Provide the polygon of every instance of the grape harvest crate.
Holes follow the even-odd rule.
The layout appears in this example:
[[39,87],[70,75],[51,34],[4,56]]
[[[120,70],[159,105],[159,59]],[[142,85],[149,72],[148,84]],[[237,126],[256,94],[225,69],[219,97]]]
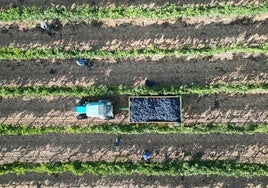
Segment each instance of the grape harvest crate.
[[170,123],[172,122],[177,123],[181,123],[182,121],[182,100],[181,96],[132,96],[130,97],[129,98],[129,122],[132,123]]

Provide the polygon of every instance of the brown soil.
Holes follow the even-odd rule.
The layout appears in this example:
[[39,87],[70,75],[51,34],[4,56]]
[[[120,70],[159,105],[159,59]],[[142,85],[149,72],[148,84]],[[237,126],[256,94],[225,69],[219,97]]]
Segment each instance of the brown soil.
[[[180,1],[174,0],[164,1],[160,1],[136,0],[126,0],[122,1],[118,0],[108,0],[110,1],[104,0],[70,0],[66,1],[58,0],[1,0],[0,7],[6,9],[10,7],[11,6],[15,7],[34,6],[42,7],[43,8],[48,7],[52,4],[59,5],[63,5],[68,7],[72,7],[74,5],[83,5],[96,6],[96,7],[100,6],[104,7],[113,6],[129,6],[133,5],[147,7],[157,7],[166,5],[170,4],[174,4],[182,6],[196,5],[194,6],[210,5],[225,4],[226,2],[225,0],[204,0],[201,2],[198,0],[188,0]],[[266,1],[262,0],[253,0],[249,1],[245,0],[230,0],[232,1],[228,1],[228,4],[237,5],[251,5],[249,4],[259,5]]]
[[[100,26],[113,28],[119,25],[123,25],[127,24],[129,25],[142,27],[147,26],[154,24],[160,25],[165,24],[176,24],[178,21],[187,26],[194,25],[198,28],[199,27],[211,24],[212,23],[216,23],[226,25],[239,22],[246,24],[247,20],[250,20],[251,23],[265,21],[268,17],[268,13],[263,13],[256,15],[252,16],[246,15],[248,16],[235,16],[235,15],[211,17],[184,17],[180,18],[158,19],[143,19],[139,18],[135,19],[131,18],[115,19],[98,19],[99,23],[103,24]],[[35,29],[40,27],[40,20],[22,20],[18,21],[10,21],[4,22],[0,21],[0,26],[2,29],[1,31],[7,32],[8,30],[12,29],[23,31]],[[68,25],[73,25],[76,23],[93,25],[91,19],[87,20],[77,20],[73,22],[66,20],[61,20],[62,26]],[[48,24],[52,22],[52,20],[48,20]]]
[[[218,95],[211,95],[198,97],[194,95],[185,95],[182,97],[183,109],[183,120],[184,124],[203,123],[236,123],[240,124],[261,123],[267,123],[268,121],[267,100],[268,94],[243,94],[236,95],[220,94]],[[105,122],[95,119],[90,119],[79,121],[76,120],[75,115],[71,110],[75,103],[75,97],[64,97],[44,98],[34,97],[36,98],[20,97],[11,97],[7,98],[3,98],[0,104],[0,123],[13,124],[17,124],[40,125],[44,126],[53,125],[71,125],[78,124],[86,126]],[[119,107],[120,108],[128,107],[128,103],[127,96],[120,96],[116,97],[104,97],[115,101],[115,108],[116,118],[108,122],[112,123],[128,123],[128,116],[126,112],[118,112]]]
[[51,60],[29,61],[16,62],[12,61],[2,61],[0,64],[1,73],[0,78],[0,85],[5,86],[31,86],[35,85],[58,86],[70,86],[77,85],[81,86],[100,85],[115,86],[124,85],[132,87],[144,83],[145,79],[153,80],[160,84],[169,85],[175,85],[194,84],[203,85],[208,84],[253,83],[266,83],[268,79],[268,67],[266,62],[267,56],[263,55],[252,55],[245,57],[246,55],[238,54],[236,55],[190,58],[179,58],[174,56],[170,57],[136,58],[117,60],[110,59],[106,60],[92,60],[93,64],[92,68],[77,66],[74,59],[68,60],[58,60],[51,62]]
[[[53,35],[41,31],[36,21],[5,22],[0,22],[0,46],[18,47],[23,49],[44,47],[49,48],[55,46],[67,49],[133,49],[146,47],[153,45],[164,48],[195,47],[213,47],[221,45],[229,46],[235,43],[241,43],[245,46],[267,43],[268,39],[267,31],[268,25],[268,13],[253,18],[235,17],[183,18],[176,20],[131,19],[113,20],[100,20],[100,23],[90,24],[78,20],[79,23],[62,22],[62,28]],[[89,70],[85,67],[79,67],[75,64],[75,60],[41,60],[17,62],[13,61],[0,61],[0,86],[21,86],[46,85],[68,86],[77,85],[81,86],[98,85],[117,86],[121,84],[133,87],[143,83],[146,78],[167,85],[180,85],[193,83],[199,85],[219,83],[223,84],[238,83],[267,83],[268,78],[267,55],[253,54],[223,54],[210,57],[186,58],[157,56],[152,58],[143,57],[118,60],[110,59],[92,59],[93,67]],[[84,161],[89,160],[123,161],[129,159],[138,162],[144,149],[151,149],[153,153],[153,161],[201,159],[223,160],[227,159],[242,162],[268,163],[268,139],[266,134],[242,135],[211,134],[205,135],[186,135],[170,134],[122,135],[123,139],[120,147],[117,151],[112,144],[117,135],[85,134],[74,135],[64,134],[45,134],[33,136],[0,136],[0,164],[18,161],[29,162],[69,161],[76,160]],[[56,187],[92,186],[135,187],[268,187],[267,177],[255,177],[251,179],[241,178],[210,176],[167,177],[141,176],[136,175],[115,177],[105,177],[93,176],[88,174],[81,177],[71,175],[67,173],[55,175],[32,173],[18,176],[12,174],[0,176],[0,187],[7,187],[15,186],[24,187]],[[234,123],[239,124],[268,123],[268,93],[237,94],[233,95],[223,93],[216,95],[208,95],[204,96],[188,95],[183,95],[183,121],[185,125],[196,123]],[[75,103],[75,97],[0,97],[0,124],[25,124],[29,126],[77,125],[86,126],[100,124],[105,122],[95,119],[89,119],[78,122],[74,114],[71,110]],[[5,9],[10,6],[19,7],[36,5],[43,8],[47,7],[52,3],[72,7],[73,3],[93,6],[136,5],[147,7],[157,7],[173,3],[180,5],[215,5],[226,1],[220,0],[208,0],[164,1],[152,2],[144,0],[107,1],[103,0],[96,1],[74,0],[65,1],[59,0],[1,0],[0,7]],[[128,113],[118,110],[128,106],[127,96],[106,97],[114,101],[116,117],[106,123],[128,123]],[[260,4],[265,1],[232,0],[227,3],[239,5],[254,4]],[[97,101],[97,97],[91,99]]]
[[73,161],[77,160],[84,161],[99,161],[103,160],[111,162],[116,161],[124,161],[128,160],[137,161],[141,161],[141,157],[145,149],[149,149],[153,152],[151,161],[155,161],[163,162],[166,160],[188,160],[192,159],[207,160],[234,160],[238,162],[243,162],[268,163],[268,137],[266,134],[244,135],[230,135],[218,134],[198,135],[158,134],[134,135],[122,135],[122,139],[119,149],[114,148],[113,144],[117,135],[95,134],[46,134],[41,136],[0,136],[0,160],[0,164],[11,163],[15,161],[37,163],[63,161]]
[[146,188],[151,187],[171,187],[186,188],[190,187],[194,188],[201,187],[232,188],[234,187],[239,188],[251,188],[255,187],[264,188],[268,186],[268,181],[267,177],[258,177],[250,178],[238,177],[240,178],[215,176],[215,175],[207,177],[205,176],[178,176],[174,177],[170,176],[152,176],[138,175],[134,174],[130,176],[111,176],[107,177],[97,176],[93,176],[89,174],[82,176],[75,176],[69,173],[48,175],[46,174],[41,174],[27,173],[27,174],[18,176],[13,174],[6,175],[0,176],[0,182],[2,182],[1,186],[6,187],[41,187],[39,186],[46,187],[109,187],[113,188],[118,187],[142,187]]
[[221,23],[212,23],[202,26],[185,24],[185,22],[180,20],[173,24],[168,22],[160,24],[153,24],[141,27],[126,23],[119,25],[116,27],[109,27],[101,26],[101,24],[89,24],[91,25],[80,23],[75,25],[71,24],[67,24],[53,36],[49,35],[38,27],[31,29],[25,29],[22,31],[16,26],[2,29],[0,33],[1,40],[0,45],[3,46],[29,48],[29,47],[40,48],[50,48],[54,46],[61,46],[67,49],[73,48],[84,49],[107,49],[111,50],[128,49],[145,48],[154,45],[167,49],[185,47],[213,47],[221,45],[228,46],[235,43],[240,43],[245,46],[258,44],[267,42],[268,37],[266,28],[268,28],[268,19],[261,21],[254,21],[248,18],[242,18],[227,24]]

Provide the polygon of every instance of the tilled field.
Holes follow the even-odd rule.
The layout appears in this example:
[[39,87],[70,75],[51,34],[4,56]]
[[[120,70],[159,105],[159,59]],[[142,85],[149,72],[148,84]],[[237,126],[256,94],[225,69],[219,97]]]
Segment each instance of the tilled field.
[[137,185],[144,187],[207,187],[208,184],[212,187],[267,187],[268,183],[267,178],[265,177],[246,178],[242,177],[237,178],[231,177],[211,176],[210,177],[195,175],[197,176],[181,176],[177,177],[171,176],[145,176],[141,175],[121,176],[108,176],[110,177],[94,176],[88,174],[81,176],[75,176],[72,174],[66,173],[53,175],[30,173],[24,174],[26,175],[17,176],[13,174],[0,176],[0,180],[3,187],[17,186],[24,187],[34,186],[51,187],[53,186],[58,187],[79,186],[80,187],[94,187],[98,186],[109,187],[137,187]]
[[[266,124],[266,131],[268,120],[268,92],[266,84],[268,79],[267,53],[267,44],[268,12],[263,10],[261,14],[253,15],[248,12],[240,14],[236,12],[227,16],[190,16],[165,19],[150,19],[126,17],[118,19],[77,18],[73,21],[59,19],[59,28],[51,33],[45,31],[40,28],[41,17],[34,11],[28,15],[35,19],[25,20],[18,19],[25,9],[35,5],[45,11],[53,4],[67,7],[69,13],[79,6],[89,5],[95,8],[116,7],[121,6],[126,8],[132,5],[156,9],[172,4],[178,9],[192,6],[201,7],[202,11],[213,12],[213,8],[227,4],[231,6],[252,6],[267,4],[265,0],[243,1],[206,0],[201,2],[196,0],[151,2],[146,0],[136,1],[92,1],[80,0],[76,1],[44,0],[33,1],[1,0],[0,11],[4,12],[16,7],[21,11],[15,20],[3,18],[4,13],[0,13],[0,125],[13,124],[18,130],[21,124],[31,127],[71,126],[78,125],[83,127],[107,124],[128,124],[129,118],[127,111],[120,111],[128,106],[128,95],[104,96],[114,102],[115,119],[104,121],[96,119],[77,120],[72,110],[78,97],[56,96],[33,96],[15,93],[18,96],[6,95],[1,88],[45,86],[49,88],[55,86],[66,88],[74,86],[86,87],[103,85],[116,88],[121,85],[133,88],[143,85],[146,79],[152,80],[163,86],[184,86],[193,85],[197,87],[220,85],[224,86],[250,84],[257,88],[262,84],[265,88],[260,92],[250,92],[246,90],[239,93],[224,93],[200,95],[192,94],[182,95],[183,111],[183,127],[197,124],[222,126],[222,124],[242,126]],[[0,187],[138,187],[268,187],[267,176],[256,176],[248,178],[234,172],[222,176],[216,175],[217,166],[214,174],[205,176],[194,171],[185,176],[147,176],[143,174],[132,173],[126,176],[110,174],[105,177],[87,173],[77,176],[69,169],[50,174],[30,171],[21,172],[19,167],[6,172],[5,164],[31,164],[80,161],[85,162],[90,161],[97,163],[101,161],[124,163],[128,161],[142,163],[141,157],[145,149],[149,149],[153,152],[151,161],[167,164],[171,161],[230,161],[234,164],[268,165],[268,136],[264,133],[249,134],[246,130],[243,134],[225,134],[221,133],[199,134],[159,134],[155,133],[115,134],[82,133],[78,134],[57,133],[23,136],[19,134],[0,136]],[[99,50],[104,52],[90,59],[93,67],[78,67],[75,62],[81,51],[87,52]],[[153,47],[166,50],[149,55],[141,50]],[[35,57],[43,49],[53,49],[47,53],[55,58]],[[120,147],[116,149],[113,144],[117,136],[122,136]],[[66,56],[61,55],[53,48],[58,48],[64,51],[75,50]],[[184,55],[168,54],[168,50],[181,50]],[[56,15],[50,14],[54,18],[60,17],[61,9]],[[92,96],[92,100],[102,99],[102,96]],[[31,52],[32,58],[27,58],[30,49],[37,50]],[[25,56],[19,54],[18,49],[24,50]],[[137,50],[133,56],[129,56],[131,50]],[[249,176],[256,167],[245,173]],[[111,57],[105,57],[106,52],[112,53]],[[119,50],[122,55],[115,55]],[[200,50],[204,54],[199,56]],[[52,19],[46,22],[51,24]],[[206,54],[206,49],[211,52]],[[260,49],[259,53],[254,49]],[[14,51],[9,52],[6,48]],[[245,48],[245,52],[240,51]]]
[[8,163],[12,163],[16,161],[36,163],[63,161],[99,161],[103,160],[111,162],[116,161],[124,161],[128,159],[136,162],[141,160],[141,156],[145,148],[151,148],[153,155],[152,162],[156,161],[161,162],[168,160],[188,160],[192,159],[213,160],[235,160],[238,162],[243,162],[268,163],[268,141],[265,135],[258,134],[254,135],[220,135],[216,134],[202,135],[179,135],[175,134],[161,135],[157,134],[135,135],[122,135],[122,142],[118,150],[113,145],[114,139],[117,135],[93,134],[95,135],[83,134],[76,135],[68,134],[47,134],[42,136],[12,136],[0,137],[1,154],[0,157],[1,164]]
[[0,76],[0,84],[3,86],[31,86],[35,85],[58,86],[71,86],[76,85],[83,86],[98,85],[117,86],[121,85],[132,86],[136,86],[143,83],[145,79],[153,80],[160,84],[169,85],[173,85],[196,84],[201,85],[210,84],[253,83],[266,83],[268,79],[268,69],[266,61],[267,55],[255,55],[237,54],[237,55],[206,57],[194,58],[190,59],[186,58],[171,57],[147,58],[146,57],[117,60],[110,59],[106,60],[99,60],[95,59],[93,62],[93,67],[90,69],[78,67],[75,62],[75,59],[67,60],[43,60],[16,62],[14,61],[1,61],[0,68],[3,71]]
[[99,22],[98,26],[79,23],[74,25],[64,25],[55,35],[51,36],[41,30],[40,27],[30,29],[24,28],[21,30],[15,25],[1,30],[0,35],[2,39],[0,44],[3,46],[28,48],[31,47],[38,48],[42,47],[49,48],[55,46],[60,46],[66,48],[74,48],[82,50],[99,49],[107,49],[111,50],[144,48],[154,44],[159,47],[168,49],[173,48],[178,48],[186,46],[195,48],[199,47],[228,46],[232,44],[242,44],[245,46],[264,43],[268,39],[267,34],[268,20],[266,16],[266,19],[262,21],[254,21],[248,18],[237,19],[228,23],[212,23],[205,25],[193,24],[191,25],[184,21],[179,20],[174,23],[167,22],[136,25],[124,23],[114,26],[102,26]]
[[[222,94],[218,95],[210,95],[198,97],[197,95],[183,95],[183,120],[184,124],[205,123],[236,123],[240,124],[261,123],[267,123],[268,119],[267,102],[268,94],[239,94],[237,95]],[[9,98],[3,98],[0,106],[1,114],[1,123],[10,124],[20,124],[41,125],[45,126],[54,125],[72,125],[76,124],[87,125],[92,125],[95,123],[107,122],[94,119],[89,119],[78,122],[76,119],[74,114],[71,110],[75,102],[75,97],[42,98],[20,97],[11,97]],[[116,101],[115,110],[122,108],[127,107],[128,101],[126,96],[110,98],[115,101]],[[110,123],[128,123],[128,115],[125,113],[118,113],[115,119],[109,120]]]

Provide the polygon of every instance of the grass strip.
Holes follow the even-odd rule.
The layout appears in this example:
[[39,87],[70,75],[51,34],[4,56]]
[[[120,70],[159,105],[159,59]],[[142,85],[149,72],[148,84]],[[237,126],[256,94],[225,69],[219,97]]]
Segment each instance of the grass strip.
[[246,163],[236,163],[235,161],[209,160],[193,160],[191,161],[182,161],[160,162],[149,162],[151,163],[142,162],[134,163],[130,161],[122,162],[106,162],[102,161],[98,162],[90,162],[92,161],[84,162],[79,161],[67,162],[43,163],[23,163],[17,162],[6,164],[0,166],[0,175],[15,173],[18,175],[24,174],[28,172],[37,173],[41,173],[58,174],[67,172],[71,172],[75,175],[80,176],[85,174],[90,173],[94,175],[103,175],[107,176],[114,175],[120,176],[122,175],[141,174],[146,175],[167,176],[165,175],[174,176],[206,175],[218,175],[228,177],[230,176],[235,177],[239,177],[268,176],[268,164]]
[[16,87],[0,87],[0,96],[4,97],[31,96],[39,96],[43,97],[48,96],[63,96],[76,97],[99,96],[106,96],[129,95],[186,95],[195,94],[200,95],[226,93],[232,94],[243,93],[241,94],[250,93],[268,93],[268,83],[261,83],[259,84],[241,84],[219,85],[206,85],[202,86],[194,85],[172,86],[168,86],[160,85],[152,87],[140,86],[133,88],[121,85],[117,87],[108,87],[103,85],[97,86],[81,87],[77,86],[67,87],[54,86],[50,87],[42,86]]
[[54,133],[65,134],[65,133],[72,134],[77,134],[84,133],[95,134],[99,133],[104,134],[148,134],[152,133],[167,134],[209,134],[213,133],[226,134],[238,134],[240,135],[245,134],[252,135],[258,133],[264,134],[268,134],[268,124],[255,124],[249,125],[239,126],[232,124],[220,124],[216,125],[210,124],[206,125],[198,124],[186,126],[173,126],[154,124],[108,124],[89,126],[85,127],[77,126],[54,126],[46,127],[42,126],[38,127],[33,127],[25,125],[20,125],[0,124],[0,135],[38,135],[50,133]]
[[31,48],[24,50],[20,48],[4,47],[0,48],[0,60],[20,60],[43,59],[56,58],[56,59],[79,58],[83,57],[86,58],[111,58],[118,59],[136,57],[142,56],[151,57],[156,55],[165,56],[194,56],[209,56],[217,54],[226,53],[261,53],[268,54],[268,43],[255,46],[249,46],[245,47],[239,44],[228,46],[207,47],[199,48],[193,48],[185,47],[177,49],[164,49],[153,46],[148,48],[144,48],[132,50],[104,50],[100,49],[92,50],[77,50],[79,49],[66,50],[62,48],[54,47],[50,49],[45,48],[41,49]]
[[21,8],[17,7],[11,7],[8,9],[2,9],[0,12],[0,21],[5,22],[5,21],[30,20],[58,19],[71,21],[87,19],[110,19],[133,18],[153,18],[164,19],[180,17],[212,16],[249,15],[254,15],[268,12],[268,1],[261,5],[248,5],[244,6],[224,5],[215,5],[213,6],[209,5],[197,7],[195,6],[178,6],[173,4],[157,8],[147,8],[140,6],[131,6],[126,8],[122,7],[100,7],[80,6],[76,6],[70,9],[70,8],[63,6],[57,6],[52,4],[49,8],[45,9],[39,8],[35,6]]

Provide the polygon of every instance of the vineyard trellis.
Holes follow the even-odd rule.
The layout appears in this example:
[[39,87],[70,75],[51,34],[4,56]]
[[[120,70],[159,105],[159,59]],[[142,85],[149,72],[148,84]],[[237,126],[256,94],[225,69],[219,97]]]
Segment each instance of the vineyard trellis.
[[[58,19],[65,23],[77,23],[90,22],[115,21],[120,20],[123,24],[126,19],[168,20],[166,21],[185,18],[211,17],[215,18],[220,16],[234,19],[232,23],[243,25],[252,23],[236,23],[235,19],[251,17],[253,21],[256,15],[262,17],[263,22],[267,21],[268,1],[264,0],[252,5],[248,0],[245,5],[219,4],[213,2],[208,5],[191,6],[193,5],[181,6],[173,4],[153,8],[138,6],[131,6],[127,7],[119,6],[106,6],[97,7],[85,5],[75,5],[71,7],[55,5],[49,5],[44,8],[33,6],[11,6],[7,8],[0,8],[0,24],[5,28],[1,32],[9,32],[8,28],[15,26],[17,32],[26,24],[34,25],[42,20],[47,21]],[[123,162],[91,161],[63,161],[40,163],[30,162],[24,163],[19,161],[0,165],[0,175],[13,174],[21,175],[27,173],[33,175],[42,173],[51,174],[72,173],[75,177],[90,173],[94,175],[111,176],[139,175],[156,176],[175,176],[179,177],[205,175],[208,179],[212,174],[224,177],[243,177],[252,178],[261,176],[268,177],[268,165],[266,159],[262,158],[260,163],[250,162],[241,163],[236,160],[203,160],[199,158],[187,160],[169,160],[157,162],[135,162],[128,159]],[[131,50],[110,50],[100,49],[84,50],[74,49],[59,45],[44,47],[41,40],[41,47],[36,48],[30,45],[26,48],[16,47],[16,41],[12,41],[12,33],[10,32],[10,45],[0,46],[0,60],[11,62],[33,60],[37,63],[39,59],[49,60],[56,59],[91,58],[120,60],[126,58],[134,58],[175,56],[189,58],[195,57],[212,56],[219,54],[229,55],[236,54],[250,55],[261,54],[267,59],[268,51],[268,45],[266,35],[262,35],[257,43],[252,43],[248,46],[242,43],[232,43],[232,45],[196,48],[185,46],[175,49],[161,48],[157,46],[148,46],[148,48],[138,48]],[[263,110],[256,111],[256,117],[262,116],[262,120],[255,123],[248,121],[243,125],[236,123],[211,123],[205,122],[201,124],[194,123],[188,126],[163,124],[161,125],[110,123],[86,126],[73,125],[47,126],[37,126],[30,124],[6,124],[0,123],[0,136],[5,139],[13,135],[27,136],[34,135],[41,139],[44,134],[52,133],[56,134],[100,134],[106,136],[110,134],[137,134],[144,135],[152,133],[161,134],[185,134],[189,135],[196,134],[211,134],[215,133],[219,135],[219,139],[226,134],[239,135],[268,135],[268,127]],[[96,97],[107,96],[134,95],[215,95],[224,93],[233,94],[248,94],[253,95],[263,93],[268,93],[268,83],[262,79],[259,83],[195,85],[183,85],[179,86],[159,85],[152,87],[141,86],[135,87],[129,87],[121,85],[114,87],[107,85],[95,85],[87,87],[83,87],[78,84],[71,86],[49,86],[44,85],[36,86],[6,86],[4,82],[0,87],[0,102],[9,98],[24,97],[28,100],[44,97],[50,98],[62,96],[79,97],[92,96]],[[231,104],[226,108],[222,107],[222,112],[231,113],[236,113]],[[245,106],[249,112],[256,110],[255,106]],[[257,139],[252,142],[257,149],[261,150]],[[15,114],[29,116],[28,112],[19,113]],[[237,95],[237,102],[244,95]],[[249,33],[249,38],[256,35]],[[263,78],[267,77],[264,69]],[[207,148],[216,146],[212,143]],[[5,142],[16,142],[8,139]],[[237,61],[244,61],[242,57]],[[97,29],[105,29],[104,26]],[[200,34],[201,30],[195,33]],[[257,102],[262,103],[262,99]],[[244,147],[254,147],[247,145]],[[242,115],[237,113],[236,116]]]

